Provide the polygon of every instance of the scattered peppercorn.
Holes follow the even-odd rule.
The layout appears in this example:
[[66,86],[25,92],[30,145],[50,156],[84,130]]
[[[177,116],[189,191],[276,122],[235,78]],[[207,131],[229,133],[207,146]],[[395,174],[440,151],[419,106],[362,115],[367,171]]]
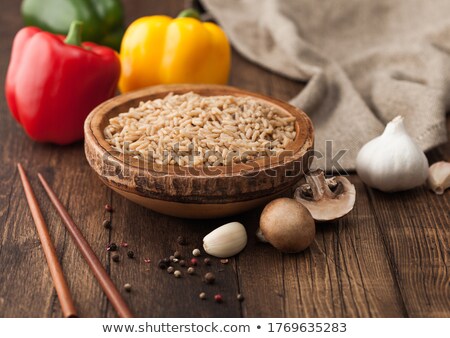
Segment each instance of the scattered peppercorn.
[[237,300],[241,302],[245,299],[243,295],[241,294],[237,294]]
[[161,269],[166,269],[167,267],[166,261],[165,263],[164,260],[159,260],[158,263],[158,267]]
[[102,224],[104,228],[109,229],[111,228],[111,221],[106,219],[102,222]]
[[171,274],[174,272],[174,268],[171,266],[170,265],[167,269],[167,271],[170,275]]
[[131,259],[135,257],[135,253],[134,252],[130,250],[130,251],[127,252],[128,259],[129,258]]
[[186,265],[186,264],[185,260],[181,260],[180,259],[179,264],[181,267],[185,267]]
[[201,251],[197,248],[192,251],[193,256],[196,256],[197,257],[201,255]]
[[106,249],[108,251],[117,251],[118,249],[118,248],[117,244],[113,243],[112,243],[108,245]]
[[169,266],[171,261],[170,260],[169,258],[163,258],[162,261],[168,266]]
[[173,255],[175,258],[180,259],[181,257],[181,253],[179,251],[175,251]]
[[223,264],[226,264],[230,261],[227,259],[222,259],[219,261]]
[[206,298],[206,293],[205,292],[201,292],[199,295],[199,297],[200,299],[205,300]]
[[198,264],[198,260],[196,258],[192,258],[190,261],[190,262],[192,266],[196,266]]
[[184,245],[188,244],[187,243],[186,239],[182,236],[178,236],[177,241],[178,244],[183,246]]
[[111,205],[107,204],[104,206],[104,209],[109,212],[113,212],[113,209]]
[[223,301],[223,299],[221,295],[220,294],[216,294],[214,297],[214,300],[218,303],[222,303]]
[[170,262],[174,262],[173,261],[175,258],[175,256],[171,255],[169,258]]
[[118,254],[114,254],[113,256],[112,254],[112,260],[115,262],[119,262],[120,260],[120,256]]
[[208,284],[213,284],[215,280],[215,275],[211,272],[207,272],[209,273],[206,273],[204,277],[204,281]]
[[188,274],[192,274],[191,275],[195,273],[195,269],[193,267],[189,267],[187,270]]
[[180,278],[181,276],[181,272],[178,270],[177,269],[174,273],[174,275],[176,278]]
[[131,290],[131,284],[127,283],[124,285],[124,287],[125,291],[130,292]]
[[207,265],[211,265],[211,261],[210,258],[205,258],[204,260],[204,264]]
[[175,258],[171,261],[174,263],[178,263],[179,261],[179,259]]

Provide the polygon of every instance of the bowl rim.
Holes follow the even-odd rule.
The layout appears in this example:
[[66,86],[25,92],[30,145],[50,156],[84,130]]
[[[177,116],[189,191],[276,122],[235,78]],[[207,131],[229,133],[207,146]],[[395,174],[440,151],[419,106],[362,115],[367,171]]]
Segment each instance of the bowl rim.
[[[120,163],[129,170],[138,171],[144,170],[154,175],[169,175],[173,173],[180,175],[203,178],[212,178],[220,176],[240,176],[257,171],[261,171],[284,165],[301,157],[314,146],[314,132],[311,121],[305,112],[298,108],[278,99],[262,94],[230,86],[207,84],[173,84],[171,85],[160,85],[148,87],[116,96],[93,109],[86,119],[85,124],[85,132],[91,132],[99,151],[103,151]],[[248,96],[274,107],[283,113],[296,117],[295,123],[296,137],[289,143],[284,152],[275,156],[264,156],[252,161],[244,163],[235,163],[231,165],[211,166],[199,166],[183,167],[176,165],[158,165],[153,161],[152,165],[159,170],[154,170],[141,165],[142,162],[130,156],[113,149],[105,139],[103,128],[104,120],[112,117],[107,115],[110,111],[126,104],[129,110],[132,106],[128,103],[141,99],[145,101],[165,97],[168,93],[181,94],[193,92],[203,96],[229,95],[238,96]],[[214,175],[204,175],[205,167],[210,171],[214,171]],[[195,168],[199,170],[194,172]]]

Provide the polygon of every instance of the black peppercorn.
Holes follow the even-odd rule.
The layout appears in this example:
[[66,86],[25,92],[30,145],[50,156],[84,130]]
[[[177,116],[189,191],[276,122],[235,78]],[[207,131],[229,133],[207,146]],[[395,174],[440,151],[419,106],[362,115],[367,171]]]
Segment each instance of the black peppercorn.
[[112,257],[112,260],[115,262],[119,262],[120,260],[120,256],[118,254],[114,254]]
[[108,204],[107,203],[104,207],[106,211],[111,212],[113,212],[113,209],[111,205]]
[[158,263],[158,267],[161,269],[166,269],[168,265],[166,263],[164,260],[159,260]]
[[207,272],[209,273],[206,273],[204,277],[204,281],[208,284],[210,284],[214,283],[215,279],[215,275],[211,272]]
[[172,261],[168,258],[163,258],[162,261],[167,265],[165,266],[169,266],[171,262]]
[[102,224],[104,228],[109,229],[111,228],[111,222],[112,221],[108,220],[105,219]]
[[178,259],[181,258],[181,253],[179,251],[175,251],[174,255],[173,253],[174,258]]
[[187,243],[186,239],[182,236],[178,236],[177,241],[178,244],[181,245],[186,245]]
[[210,265],[211,263],[211,262],[210,258],[205,258],[204,261],[205,266],[206,265]]
[[118,248],[117,244],[113,243],[112,243],[108,245],[106,250],[109,251],[117,251],[118,249]]
[[128,258],[132,258],[131,259],[135,257],[135,256],[134,252],[130,250],[130,251],[127,252],[127,254]]
[[186,265],[186,264],[185,260],[181,260],[180,259],[179,264],[181,267],[185,267]]

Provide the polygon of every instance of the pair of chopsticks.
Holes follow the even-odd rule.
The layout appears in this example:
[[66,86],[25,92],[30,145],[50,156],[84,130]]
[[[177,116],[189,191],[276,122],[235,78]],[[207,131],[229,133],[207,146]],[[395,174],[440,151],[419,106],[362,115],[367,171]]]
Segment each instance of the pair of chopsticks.
[[[132,318],[133,316],[127,305],[99,260],[79,229],[42,175],[38,173],[39,179],[54,206],[63,220],[66,227],[103,290],[109,300],[119,316],[123,318]],[[77,312],[60,264],[57,257],[55,249],[50,237],[47,227],[30,183],[20,162],[18,168],[25,193],[42,245],[43,249],[61,306],[63,316],[67,318],[72,317],[77,317]]]

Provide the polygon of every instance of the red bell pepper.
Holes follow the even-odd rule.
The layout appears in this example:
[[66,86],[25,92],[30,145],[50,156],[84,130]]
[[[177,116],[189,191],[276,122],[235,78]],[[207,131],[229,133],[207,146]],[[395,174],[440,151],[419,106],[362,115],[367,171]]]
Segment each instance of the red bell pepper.
[[8,104],[13,116],[24,128],[27,134],[36,141],[51,142],[58,144],[68,144],[83,138],[83,122],[92,109],[102,102],[114,96],[120,73],[120,62],[114,50],[88,42],[81,43],[81,22],[74,22],[66,39],[62,36],[49,33],[34,27],[23,28],[16,36],[13,45],[11,59],[7,73],[5,89]]

